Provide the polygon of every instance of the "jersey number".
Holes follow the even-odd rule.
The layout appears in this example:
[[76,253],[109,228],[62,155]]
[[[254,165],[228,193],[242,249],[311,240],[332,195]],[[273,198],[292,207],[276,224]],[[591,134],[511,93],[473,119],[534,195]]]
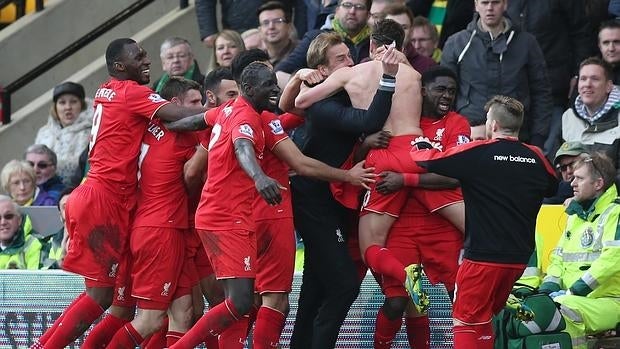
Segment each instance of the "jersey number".
[[103,111],[103,106],[102,104],[98,104],[95,110],[93,117],[89,146],[89,154],[91,153],[96,141],[98,133],[101,123],[101,119]]
[[212,130],[210,141],[208,145],[208,149],[207,149],[209,152],[218,140],[221,134],[221,130],[222,128],[220,124],[215,124]]

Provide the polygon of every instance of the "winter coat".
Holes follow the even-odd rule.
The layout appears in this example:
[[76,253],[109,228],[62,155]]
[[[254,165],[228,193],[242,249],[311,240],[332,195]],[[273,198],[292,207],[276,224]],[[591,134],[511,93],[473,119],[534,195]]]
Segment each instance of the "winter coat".
[[40,144],[44,144],[55,152],[58,160],[56,172],[63,180],[66,185],[70,185],[71,177],[75,172],[78,166],[79,157],[83,150],[88,146],[94,110],[92,100],[86,99],[87,108],[80,114],[74,123],[66,127],[62,127],[59,121],[54,116],[49,115],[47,124],[40,128],[35,139],[35,143]]

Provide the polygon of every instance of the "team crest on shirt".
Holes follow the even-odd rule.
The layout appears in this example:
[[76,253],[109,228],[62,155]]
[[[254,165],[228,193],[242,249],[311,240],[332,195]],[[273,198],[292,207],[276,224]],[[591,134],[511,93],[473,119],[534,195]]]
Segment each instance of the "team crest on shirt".
[[109,274],[108,276],[112,278],[116,277],[118,266],[119,264],[117,263],[115,263],[111,265]]
[[436,130],[436,134],[434,138],[432,139],[435,141],[442,141],[444,132],[445,132],[445,128],[440,128]]
[[253,138],[253,130],[249,124],[243,124],[239,126],[239,131],[240,133],[249,137]]
[[117,288],[117,297],[116,297],[118,301],[124,301],[125,299],[125,291],[126,287],[124,286],[122,287]]
[[163,285],[163,291],[161,292],[161,296],[169,296],[169,291],[171,284],[171,282],[165,282]]
[[273,134],[275,135],[279,135],[284,133],[283,127],[282,126],[280,120],[279,120],[276,119],[269,122],[269,125]]
[[158,94],[156,93],[151,93],[148,98],[148,99],[154,103],[160,103],[165,101],[167,101]]
[[229,117],[231,114],[233,110],[232,106],[228,106],[222,109],[222,110],[225,115],[225,117]]
[[470,138],[466,135],[458,135],[457,138],[457,145],[460,145],[465,144],[470,142]]
[[244,256],[244,270],[247,271],[251,271],[251,267],[250,256],[246,256],[245,258]]

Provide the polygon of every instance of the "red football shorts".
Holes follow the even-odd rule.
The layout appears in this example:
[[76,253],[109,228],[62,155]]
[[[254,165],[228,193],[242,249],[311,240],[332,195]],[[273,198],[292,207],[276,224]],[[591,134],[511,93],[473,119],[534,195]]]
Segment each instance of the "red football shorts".
[[199,281],[196,265],[196,261],[197,253],[204,250],[198,236],[193,228],[190,228],[183,231],[185,246],[185,256],[180,274],[178,280],[177,288],[173,297],[174,300],[185,295],[191,294],[193,286],[197,285]]
[[166,310],[169,306],[177,289],[178,280],[185,257],[184,229],[180,229],[157,227],[137,227],[132,230],[130,246],[133,260],[133,267],[132,271],[133,285],[132,296],[136,298],[138,307],[144,309]]
[[[459,201],[463,201],[460,189],[434,190],[427,190],[419,188],[404,188],[394,193],[388,194],[383,194],[379,193],[374,189],[380,180],[375,183],[369,184],[371,189],[366,192],[362,204],[362,209],[360,215],[370,212],[398,217],[409,196],[412,195],[417,199],[431,212],[433,212],[441,208]],[[371,149],[366,158],[366,167],[375,167],[375,173],[378,174],[385,171],[391,171],[401,173],[420,173],[420,169],[411,159],[409,155],[412,149],[411,143],[417,136],[406,135],[404,136],[396,136],[391,139],[387,149]]]
[[[448,291],[453,291],[459,266],[459,260],[463,243],[463,234],[446,220],[444,225],[423,231],[416,230],[406,226],[392,226],[387,239],[386,246],[399,261],[405,265],[416,264],[422,264],[425,273],[431,284],[443,283]],[[383,277],[381,285],[386,297],[408,296],[403,284],[396,279]]]
[[64,270],[81,275],[85,278],[85,287],[114,287],[116,277],[119,271],[119,264],[127,248],[130,226],[130,220],[135,208],[135,195],[133,191],[125,195],[109,192],[100,185],[86,181],[72,192],[67,202],[66,209],[66,220],[70,241],[63,265]]
[[256,265],[257,245],[256,234],[254,231],[240,230],[212,231],[197,229],[198,234],[201,240],[217,279],[238,278],[256,278]]
[[196,266],[197,276],[199,281],[214,274],[213,266],[212,268],[209,258],[203,245],[198,234],[194,228],[194,234],[199,244],[199,247],[196,253],[194,260],[195,268]]
[[453,309],[453,318],[467,325],[475,325],[489,323],[494,315],[504,308],[506,302],[515,282],[520,278],[526,266],[525,264],[507,264],[480,262],[464,259],[464,260],[458,271],[457,276],[455,294],[455,299]]
[[126,253],[123,257],[121,261],[116,281],[114,292],[113,305],[128,308],[132,308],[136,306],[136,299],[131,296],[132,290],[132,279],[131,275],[132,269],[132,259],[130,253]]
[[255,288],[259,294],[272,292],[283,293],[290,293],[292,286],[296,247],[293,219],[293,217],[285,218],[262,220],[256,222],[257,254],[257,268]]

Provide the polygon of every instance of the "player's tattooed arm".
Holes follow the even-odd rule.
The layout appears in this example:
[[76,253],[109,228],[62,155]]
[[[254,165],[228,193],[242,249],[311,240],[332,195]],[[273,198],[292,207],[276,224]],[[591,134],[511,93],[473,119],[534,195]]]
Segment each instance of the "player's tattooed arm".
[[208,125],[207,124],[204,117],[204,114],[197,114],[192,116],[175,121],[171,122],[164,122],[164,126],[169,130],[174,131],[194,131],[206,129]]
[[418,187],[428,189],[451,189],[459,186],[459,181],[453,178],[443,176],[433,173],[400,173],[389,171],[385,171],[379,174],[380,182],[377,184],[376,189],[380,194],[389,194],[397,191],[406,186],[409,187]]
[[243,138],[239,138],[234,141],[235,155],[241,167],[246,173],[255,183],[256,189],[264,200],[271,205],[276,205],[280,203],[282,199],[280,192],[281,189],[287,189],[272,178],[266,175],[258,163],[256,157],[253,144],[250,140]]

